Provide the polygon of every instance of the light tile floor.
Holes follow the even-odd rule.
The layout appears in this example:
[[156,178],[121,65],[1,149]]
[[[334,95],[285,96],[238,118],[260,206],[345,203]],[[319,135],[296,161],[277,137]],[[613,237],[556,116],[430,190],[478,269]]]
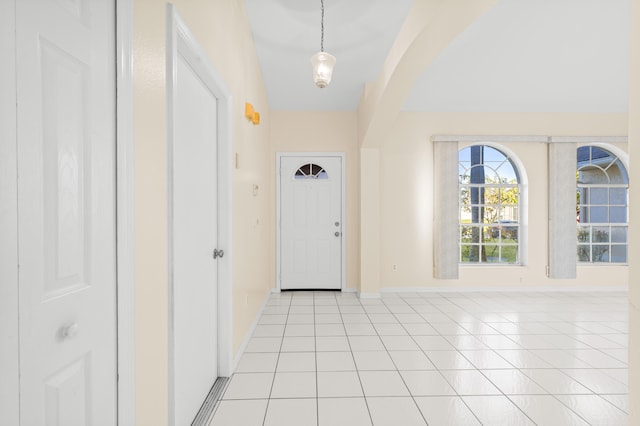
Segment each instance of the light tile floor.
[[627,382],[627,293],[413,293],[386,295],[380,300],[361,300],[351,293],[329,292],[284,292],[272,295],[238,366],[216,410],[211,426],[315,426],[510,425],[626,425],[628,413]]

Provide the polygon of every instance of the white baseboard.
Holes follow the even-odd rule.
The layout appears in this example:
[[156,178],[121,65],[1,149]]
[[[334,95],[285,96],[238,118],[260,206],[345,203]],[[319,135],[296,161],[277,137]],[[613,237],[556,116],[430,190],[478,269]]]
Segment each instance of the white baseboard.
[[[267,294],[255,318],[246,334],[244,339],[237,352],[232,362],[230,376],[234,373],[240,360],[242,357],[259,321],[262,316],[270,298],[272,293],[274,293],[273,288],[272,291]],[[275,291],[279,293],[279,290]]]
[[628,292],[628,285],[622,284],[620,285],[601,285],[575,286],[561,285],[557,286],[553,285],[538,286],[534,285],[522,285],[491,287],[487,286],[471,287],[409,287],[387,288],[381,288],[380,293],[383,294],[406,293],[451,293],[484,292],[488,293],[509,292]]
[[358,295],[359,299],[380,299],[381,297],[381,293],[379,292],[367,292],[369,293],[358,292]]

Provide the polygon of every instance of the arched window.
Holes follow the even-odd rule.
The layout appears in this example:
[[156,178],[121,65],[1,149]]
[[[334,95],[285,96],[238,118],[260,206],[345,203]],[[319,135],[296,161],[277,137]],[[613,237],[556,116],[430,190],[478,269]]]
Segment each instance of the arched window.
[[618,157],[609,151],[596,146],[584,146],[577,149],[577,183],[576,206],[577,230],[577,254],[578,262],[585,263],[627,263],[628,233],[628,193],[629,179],[626,169]]
[[309,163],[302,166],[297,170],[293,178],[297,180],[304,179],[328,179],[328,175],[326,171],[320,166],[316,164]]
[[492,147],[484,145],[476,145],[459,150],[459,236],[460,262],[464,264],[496,263],[509,264],[518,264],[520,260],[519,240],[520,230],[519,208],[520,196],[520,178],[517,168],[507,155]]

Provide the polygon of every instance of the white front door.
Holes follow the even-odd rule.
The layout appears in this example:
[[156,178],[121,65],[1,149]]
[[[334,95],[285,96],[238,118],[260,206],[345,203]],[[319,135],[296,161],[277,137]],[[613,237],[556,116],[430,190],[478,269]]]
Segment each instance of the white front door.
[[217,98],[182,55],[178,55],[175,82],[174,126],[172,160],[172,257],[174,377],[174,425],[190,425],[218,376],[217,295],[217,262],[212,255],[218,241],[217,148]]
[[19,291],[20,367],[20,424],[27,426],[46,425],[75,426],[116,424],[116,281],[115,152],[115,1],[95,0],[72,1],[31,0],[16,2],[16,57]]
[[342,156],[281,156],[280,164],[280,288],[284,290],[291,289],[342,289]]

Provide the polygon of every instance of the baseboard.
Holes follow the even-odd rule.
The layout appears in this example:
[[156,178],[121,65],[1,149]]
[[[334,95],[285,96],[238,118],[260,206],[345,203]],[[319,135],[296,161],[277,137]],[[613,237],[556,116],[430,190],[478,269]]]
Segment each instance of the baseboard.
[[543,286],[529,285],[525,285],[492,287],[486,286],[472,287],[468,286],[462,287],[409,287],[387,288],[381,288],[380,293],[383,294],[406,293],[457,293],[480,292],[490,293],[509,292],[628,292],[628,284],[622,284],[620,285],[590,285],[586,286],[548,285]]
[[267,294],[255,318],[245,336],[232,362],[232,367],[230,376],[234,373],[240,360],[242,357],[260,319],[261,318],[273,292],[273,288],[272,291]]
[[380,299],[381,297],[381,293],[379,292],[368,292],[362,293],[364,292],[358,292],[358,295],[359,299]]

